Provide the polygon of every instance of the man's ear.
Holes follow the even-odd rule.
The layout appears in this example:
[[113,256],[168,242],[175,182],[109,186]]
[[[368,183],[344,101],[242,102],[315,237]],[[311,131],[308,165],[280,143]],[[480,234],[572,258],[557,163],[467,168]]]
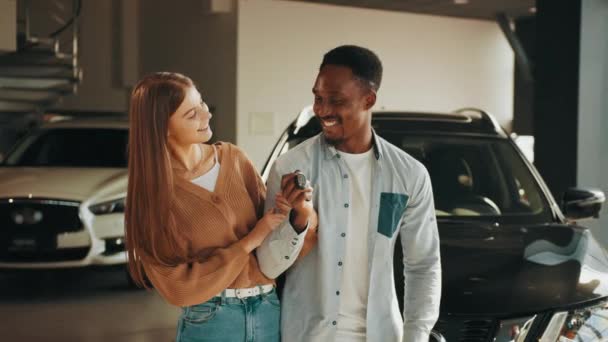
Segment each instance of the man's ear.
[[377,97],[376,93],[374,90],[370,90],[368,94],[366,95],[365,100],[365,109],[368,110],[372,108],[375,105]]

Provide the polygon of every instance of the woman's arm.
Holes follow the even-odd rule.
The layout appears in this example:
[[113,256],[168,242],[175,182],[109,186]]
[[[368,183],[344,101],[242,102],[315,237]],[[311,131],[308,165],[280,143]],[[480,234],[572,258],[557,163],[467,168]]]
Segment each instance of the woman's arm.
[[267,235],[285,219],[285,215],[268,212],[249,233],[240,240],[226,247],[203,251],[196,260],[176,265],[165,265],[155,262],[144,262],[146,274],[157,291],[171,304],[178,306],[187,306],[201,303],[213,297],[228,287],[237,277],[248,263],[249,254],[260,245]]

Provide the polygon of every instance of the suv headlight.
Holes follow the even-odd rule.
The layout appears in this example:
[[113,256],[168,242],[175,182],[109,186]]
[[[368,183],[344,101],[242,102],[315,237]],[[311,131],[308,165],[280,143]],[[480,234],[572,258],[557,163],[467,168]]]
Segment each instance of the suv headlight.
[[115,213],[120,213],[124,212],[125,206],[125,198],[121,198],[110,201],[107,201],[90,206],[89,208],[92,213],[96,215],[101,215]]
[[608,338],[608,302],[604,302],[588,307],[574,310],[567,312],[558,312],[553,315],[543,335],[539,342],[553,342],[557,341],[561,342],[576,341],[606,341]]
[[521,342],[525,341],[532,325],[536,319],[536,315],[534,316],[526,317],[509,319],[503,320],[500,322],[498,331],[495,337],[495,341],[502,341]]

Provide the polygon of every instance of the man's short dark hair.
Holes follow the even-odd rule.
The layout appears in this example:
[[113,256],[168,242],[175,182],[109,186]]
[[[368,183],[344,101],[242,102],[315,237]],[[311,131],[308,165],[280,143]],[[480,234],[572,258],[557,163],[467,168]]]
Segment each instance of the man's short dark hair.
[[326,53],[321,64],[320,69],[327,65],[336,65],[349,67],[355,76],[376,91],[379,89],[382,78],[382,63],[376,54],[369,49],[353,45],[344,45],[335,48]]

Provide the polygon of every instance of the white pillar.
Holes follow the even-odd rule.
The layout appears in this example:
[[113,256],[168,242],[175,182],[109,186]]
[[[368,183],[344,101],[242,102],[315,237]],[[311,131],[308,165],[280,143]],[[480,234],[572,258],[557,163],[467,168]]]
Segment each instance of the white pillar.
[[0,0],[0,53],[16,51],[17,35],[17,21],[16,0]]
[[[594,187],[602,189],[608,195],[608,1],[602,0],[582,0],[582,8],[580,58],[579,108],[577,182],[579,187]],[[608,248],[608,204],[605,204],[599,220],[587,221],[584,225],[592,228],[594,234],[603,246]]]

